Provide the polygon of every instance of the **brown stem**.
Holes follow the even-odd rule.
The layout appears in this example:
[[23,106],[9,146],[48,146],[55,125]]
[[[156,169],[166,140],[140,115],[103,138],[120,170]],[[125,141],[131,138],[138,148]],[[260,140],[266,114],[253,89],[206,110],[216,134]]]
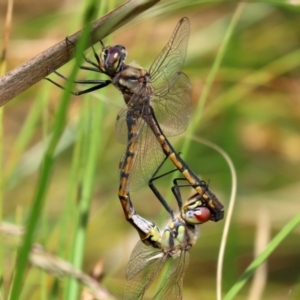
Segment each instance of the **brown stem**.
[[[48,75],[49,73],[63,65],[73,58],[74,54],[74,47],[82,31],[80,30],[67,38],[73,43],[71,43],[64,40],[49,48],[23,64],[9,72],[0,78],[0,107]],[[111,12],[93,22],[92,26],[90,43],[87,48],[113,32],[128,22],[132,19],[158,2],[160,0],[129,0]],[[51,71],[49,71],[49,66],[51,66]]]

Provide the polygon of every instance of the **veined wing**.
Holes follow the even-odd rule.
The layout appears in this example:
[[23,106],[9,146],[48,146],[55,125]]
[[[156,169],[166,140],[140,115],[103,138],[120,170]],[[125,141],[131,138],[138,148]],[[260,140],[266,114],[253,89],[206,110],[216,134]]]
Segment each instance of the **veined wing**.
[[[182,72],[177,72],[169,80],[168,85],[163,86],[159,89],[156,89],[151,97],[151,106],[153,107],[156,118],[163,132],[167,136],[173,136],[181,133],[185,131],[190,117],[191,105],[191,85],[188,76]],[[124,144],[127,144],[128,137],[127,112],[129,110],[126,105],[118,114],[116,126],[116,133],[118,141]],[[144,90],[139,90],[139,92],[133,95],[132,98],[143,99],[145,92]],[[140,106],[141,112],[148,107],[147,106]],[[140,124],[140,128],[142,129],[142,124]],[[150,95],[146,96],[150,98]]]
[[167,136],[173,136],[181,133],[185,131],[187,127],[190,118],[191,106],[191,85],[189,79],[185,74],[181,72],[176,72],[169,80],[168,85],[162,86],[161,88],[154,91],[154,96],[151,102],[158,122],[163,132]]
[[153,299],[154,300],[178,300],[182,299],[182,295],[183,279],[184,275],[189,263],[189,253],[187,250],[183,250],[180,256],[176,258],[168,257],[168,268],[165,275],[161,285],[158,290]]
[[[157,169],[160,164],[163,160],[165,155],[163,152],[159,143],[149,126],[140,118],[135,120],[135,123],[131,119],[128,123],[132,126],[136,126],[136,130],[137,134],[133,137],[131,141],[128,145],[131,147],[133,142],[135,144],[133,148],[135,152],[132,158],[132,163],[131,168],[129,172],[128,185],[128,190],[127,192],[136,190],[148,182],[151,177]],[[129,111],[125,111],[121,114],[119,114],[119,118],[117,123],[117,132],[120,133],[122,128],[126,128],[130,131],[131,129],[129,125],[129,129],[127,125],[128,118],[132,117],[131,116]],[[126,151],[122,158],[121,163],[121,169],[125,166],[127,162],[127,152],[128,148],[126,148]],[[119,141],[123,136],[119,136]],[[127,140],[121,140],[126,142],[127,144]]]
[[127,121],[126,123],[128,109],[127,106],[124,106],[120,111],[117,116],[115,128],[116,137],[119,143],[126,144],[128,143],[128,128]]
[[152,84],[155,89],[159,89],[167,85],[169,81],[174,75],[176,73],[182,69],[186,55],[189,36],[190,28],[190,24],[188,18],[182,18],[177,25],[170,39],[159,55],[155,60],[151,66],[149,70],[150,75]]
[[126,282],[124,290],[124,300],[137,300],[142,298],[146,291],[152,283],[157,274],[161,269],[165,263],[167,258],[161,250],[153,248],[152,246],[146,246],[143,242],[139,241],[135,247],[132,253],[129,261],[126,268]]

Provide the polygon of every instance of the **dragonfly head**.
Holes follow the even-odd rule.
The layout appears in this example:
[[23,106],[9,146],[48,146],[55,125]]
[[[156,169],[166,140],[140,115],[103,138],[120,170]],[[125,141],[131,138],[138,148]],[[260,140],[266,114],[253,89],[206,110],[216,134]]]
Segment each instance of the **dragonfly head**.
[[210,220],[212,215],[211,212],[204,204],[201,200],[197,200],[197,198],[194,198],[187,202],[183,207],[181,213],[182,218],[189,224],[197,225],[200,224],[204,223]]
[[210,210],[206,207],[198,207],[198,208],[191,210],[187,210],[184,216],[185,219],[187,223],[193,224],[195,225],[204,223],[210,220],[211,218],[211,214]]
[[104,47],[101,52],[100,55],[100,63],[99,61],[100,66],[99,66],[102,71],[106,74],[110,76],[114,76],[115,74],[119,72],[126,58],[127,53],[126,48],[120,45],[116,45],[114,46]]

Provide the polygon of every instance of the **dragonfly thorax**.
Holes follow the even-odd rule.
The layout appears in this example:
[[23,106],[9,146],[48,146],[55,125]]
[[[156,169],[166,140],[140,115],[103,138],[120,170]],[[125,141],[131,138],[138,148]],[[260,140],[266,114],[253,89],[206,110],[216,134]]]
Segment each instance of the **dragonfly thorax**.
[[162,234],[161,239],[161,247],[164,252],[168,255],[174,258],[178,257],[181,253],[181,251],[187,251],[195,244],[198,234],[196,227],[192,224],[188,224],[178,216],[175,222],[171,221]]
[[145,102],[149,101],[153,91],[150,81],[150,76],[148,72],[142,68],[134,67],[130,65],[123,66],[123,67],[119,73],[113,78],[113,83],[116,88],[120,90],[124,97],[126,104],[130,102],[130,106],[137,106],[140,104],[145,104]]

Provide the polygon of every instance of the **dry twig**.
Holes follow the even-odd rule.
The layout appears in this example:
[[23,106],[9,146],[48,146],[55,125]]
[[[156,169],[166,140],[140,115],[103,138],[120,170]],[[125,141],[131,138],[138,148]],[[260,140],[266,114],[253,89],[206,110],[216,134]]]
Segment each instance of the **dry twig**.
[[[30,263],[35,267],[42,268],[45,272],[50,273],[57,277],[64,277],[68,276],[74,278],[80,282],[88,288],[88,294],[85,288],[85,293],[89,295],[92,299],[103,300],[114,300],[115,297],[111,295],[107,289],[98,283],[103,276],[102,265],[97,264],[91,275],[86,274],[80,270],[75,269],[72,264],[65,260],[46,251],[42,246],[38,244],[33,244],[30,254]],[[23,235],[25,231],[23,227],[14,224],[8,223],[0,223],[0,234],[16,236]]]
[[[16,96],[30,87],[49,74],[49,65],[54,70],[60,67],[73,58],[75,49],[74,47],[82,31],[81,30],[68,37],[71,43],[66,43],[66,39],[53,46],[16,68],[0,78],[0,107]],[[90,42],[87,46],[87,48],[91,46],[128,22],[132,19],[158,2],[160,0],[129,0],[111,12],[93,22],[90,37]]]

